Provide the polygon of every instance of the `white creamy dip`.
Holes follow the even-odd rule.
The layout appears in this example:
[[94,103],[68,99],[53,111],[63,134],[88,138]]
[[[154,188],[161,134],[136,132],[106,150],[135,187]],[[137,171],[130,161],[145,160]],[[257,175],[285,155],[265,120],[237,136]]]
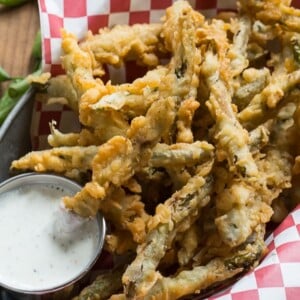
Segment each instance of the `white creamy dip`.
[[49,185],[35,185],[23,186],[17,189],[0,194],[0,283],[15,289],[33,291],[45,290],[57,287],[69,281],[74,279],[85,270],[91,261],[95,256],[99,239],[99,231],[98,224],[96,219],[89,220],[82,226],[76,229],[75,238],[58,238],[53,227],[55,221],[55,217],[60,205],[61,197],[70,193],[70,191]]

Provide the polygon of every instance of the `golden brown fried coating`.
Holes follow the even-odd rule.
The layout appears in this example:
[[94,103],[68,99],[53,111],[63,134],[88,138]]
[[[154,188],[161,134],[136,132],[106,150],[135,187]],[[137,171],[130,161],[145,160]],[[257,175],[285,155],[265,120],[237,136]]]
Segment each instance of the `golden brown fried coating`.
[[241,125],[238,121],[231,105],[231,96],[230,92],[223,81],[220,76],[221,72],[219,69],[219,65],[217,55],[213,54],[212,50],[207,50],[205,62],[203,65],[202,72],[206,79],[211,92],[207,105],[212,115],[216,121],[216,127],[214,136],[217,142],[217,158],[220,160],[227,159],[232,170],[244,177],[252,177],[257,176],[257,168],[249,148],[249,138],[248,133]]
[[247,46],[249,39],[251,27],[251,19],[246,16],[241,16],[238,20],[234,18],[231,22],[231,29],[234,34],[233,38],[232,45],[229,50],[228,55],[230,60],[232,76],[233,78],[241,74],[243,70],[247,67],[249,63],[246,54]]
[[83,51],[79,48],[78,43],[76,36],[63,30],[62,31],[62,47],[64,54],[62,57],[62,65],[70,79],[75,90],[79,98],[84,93],[89,89],[93,88],[98,85],[104,84],[98,78],[97,82],[92,75],[92,60],[91,55],[87,52]]
[[259,177],[254,181],[248,181],[241,182],[235,179],[217,196],[216,201],[217,208],[220,216],[215,219],[215,222],[223,242],[232,247],[239,245],[244,242],[256,226],[260,224],[269,222],[273,212],[271,207],[272,201],[278,197],[282,190],[291,187],[291,173],[292,167],[290,154],[283,148],[273,149],[270,147],[265,154],[256,161],[259,171]]
[[228,269],[225,265],[223,261],[219,259],[214,259],[209,262],[206,266],[196,266],[191,270],[184,270],[180,272],[174,277],[160,277],[150,291],[145,297],[144,299],[158,299],[178,299],[181,297],[191,294],[199,294],[202,290],[215,283],[221,282],[226,279],[230,278],[239,273],[243,269]]
[[233,101],[238,107],[240,111],[245,108],[256,94],[258,94],[265,88],[268,83],[270,79],[270,73],[269,69],[265,68],[259,69],[252,68],[248,68],[243,72],[242,77],[244,82],[238,87],[233,96]]
[[48,102],[54,103],[55,102],[62,103],[61,99],[65,99],[65,104],[72,108],[75,112],[78,112],[79,107],[78,106],[79,101],[79,97],[76,90],[75,90],[73,86],[70,78],[66,75],[58,75],[60,76],[52,77],[48,82],[47,92]]
[[[106,196],[106,191],[112,185],[120,186],[131,178],[139,164],[144,165],[140,161],[144,161],[145,165],[152,155],[149,151],[151,145],[155,145],[160,139],[162,135],[166,133],[169,129],[174,120],[174,103],[169,99],[161,99],[160,101],[154,102],[148,111],[145,117],[136,117],[131,123],[130,129],[127,134],[128,138],[116,136],[101,146],[93,161],[93,169],[92,181],[87,184],[84,188],[73,197],[68,197],[64,198],[64,202],[67,208],[71,209],[84,216],[95,215],[99,207],[101,200]],[[146,152],[143,151],[143,145],[146,145]],[[92,209],[87,209],[90,202]],[[168,114],[164,113],[167,107]]]
[[105,247],[109,252],[114,254],[121,255],[130,251],[135,251],[136,249],[137,243],[133,241],[133,240],[132,236],[130,232],[126,230],[114,230],[114,232],[112,233],[107,234],[105,238]]
[[212,158],[214,148],[210,143],[197,141],[191,144],[185,143],[178,143],[170,145],[162,144],[157,144],[153,149],[151,160],[149,161],[149,165],[155,167],[172,167],[179,168],[185,166],[192,166],[200,163]]
[[[126,182],[133,174],[132,156],[134,155],[131,141],[123,137],[116,136],[98,148],[96,153],[92,161],[92,171],[93,169],[92,181],[85,185],[85,187],[73,197],[65,197],[64,202],[67,208],[74,210],[75,212],[84,216],[95,215],[99,208],[101,199],[103,199],[106,195],[106,191],[110,186],[112,184],[119,186],[124,182]],[[90,201],[84,200],[86,195],[88,193]],[[91,209],[86,210],[90,202],[91,204]]]
[[95,135],[95,132],[91,129],[84,128],[82,129],[77,133],[73,132],[69,133],[63,133],[56,128],[55,127],[56,122],[52,122],[49,126],[50,126],[50,133],[48,136],[48,144],[53,147],[59,147],[66,146],[70,147],[75,146],[86,146],[99,145],[103,143],[102,139]]
[[[100,206],[101,211],[106,219],[113,224],[115,229],[111,232],[115,234],[122,231],[129,232],[131,237],[130,239],[135,243],[140,243],[145,239],[146,226],[149,216],[144,209],[144,204],[141,200],[141,194],[127,194],[123,188],[118,187],[114,187],[109,190],[106,197],[101,201]],[[126,244],[132,244],[131,242]]]
[[[62,31],[62,47],[64,51],[64,55],[62,57],[62,64],[67,74],[71,79],[72,85],[78,96],[79,100],[79,117],[80,121],[84,126],[93,127],[96,136],[104,142],[115,135],[120,135],[125,136],[125,133],[129,126],[125,117],[120,112],[114,111],[102,111],[96,114],[92,109],[91,105],[97,102],[102,97],[116,91],[116,87],[109,82],[105,86],[101,79],[93,77],[93,60],[91,55],[92,54],[81,49],[78,44],[76,37],[72,34]],[[109,125],[110,131],[106,130]]]
[[[63,54],[62,63],[67,75],[50,80],[49,92],[53,100],[64,99],[73,109],[78,111],[81,130],[76,133],[61,133],[52,122],[49,143],[54,149],[30,153],[12,164],[12,168],[23,170],[51,171],[78,179],[85,178],[84,186],[74,197],[64,197],[65,206],[83,216],[94,216],[99,210],[111,225],[105,247],[113,254],[122,254],[128,258],[126,271],[118,274],[117,290],[109,290],[113,276],[99,278],[79,296],[94,299],[103,297],[102,289],[106,289],[105,297],[112,299],[175,299],[190,294],[197,293],[256,265],[265,252],[264,236],[266,224],[272,218],[279,222],[299,200],[300,149],[299,144],[299,75],[300,59],[299,10],[291,8],[289,0],[241,1],[238,13],[231,18],[206,20],[185,1],[177,1],[169,8],[160,24],[119,25],[101,30],[95,35],[89,33],[84,41],[78,42],[75,36],[63,31]],[[99,76],[104,75],[104,63],[117,67],[132,59],[151,68],[146,74],[130,83],[115,84],[103,82]],[[171,56],[167,64],[159,65],[160,55],[167,53]],[[134,260],[127,254],[137,252]]]
[[76,146],[72,147],[63,147],[55,148],[47,150],[37,151],[30,152],[20,159],[12,162],[11,167],[12,169],[27,170],[32,170],[38,172],[42,172],[49,171],[53,172],[62,173],[75,169],[81,172],[85,172],[91,169],[92,165],[92,161],[98,150],[97,146],[91,145],[93,146],[85,147]]
[[272,0],[262,0],[264,1],[256,0],[239,0],[239,8],[241,12],[250,14],[255,18],[264,22],[264,23],[273,25],[278,24],[283,27],[287,30],[300,32],[300,21],[299,23],[300,12],[299,10],[290,6],[291,1]]
[[200,232],[198,224],[194,223],[192,226],[183,233],[183,237],[178,241],[180,248],[177,255],[178,257],[178,262],[180,266],[184,266],[188,264],[194,256],[199,245],[198,243],[199,238]]
[[177,125],[178,131],[176,141],[179,143],[192,143],[194,139],[192,130],[191,128],[194,115],[195,111],[199,108],[200,104],[199,102],[193,99],[187,99],[182,102],[178,111],[178,116]]
[[120,266],[112,270],[106,271],[96,277],[95,281],[90,285],[84,288],[77,297],[73,298],[73,300],[105,300],[109,297],[114,293],[118,292],[122,286],[121,277],[124,270],[124,266]]
[[193,134],[190,127],[193,119],[194,114],[199,105],[196,99],[199,82],[199,77],[201,57],[200,51],[196,46],[196,39],[195,32],[196,28],[202,25],[204,21],[204,17],[192,9],[188,3],[183,1],[179,1],[167,10],[163,25],[162,34],[167,49],[173,54],[169,66],[169,74],[166,76],[164,84],[166,89],[170,91],[175,96],[180,97],[180,105],[177,117],[177,142],[193,142]]
[[257,127],[253,130],[249,132],[249,140],[251,153],[256,154],[254,153],[258,153],[264,146],[266,146],[269,141],[269,137],[270,133],[269,128],[270,123],[265,123],[267,124],[263,124]]
[[76,133],[67,133],[65,134],[61,132],[57,129],[55,128],[56,122],[57,121],[52,121],[49,125],[50,129],[50,133],[48,136],[47,140],[49,145],[52,147],[69,146],[67,147],[74,146],[75,146],[79,144],[78,142],[80,134]]
[[262,92],[254,96],[254,97],[246,107],[238,114],[238,118],[242,124],[246,124],[246,125],[259,123],[268,109],[272,109],[276,107],[278,103],[282,100],[286,93],[296,86],[300,81],[300,70],[297,70],[288,74],[282,73],[278,76],[272,76],[269,83],[262,91]]
[[145,242],[138,246],[137,251],[138,255],[125,272],[122,279],[125,289],[125,293],[127,297],[145,297],[148,292],[158,279],[160,275],[156,268],[163,257],[172,240],[176,234],[186,217],[196,214],[199,209],[207,204],[209,200],[209,196],[212,186],[211,177],[204,178],[198,174],[191,178],[186,185],[163,204],[159,208],[152,220],[150,218],[150,230],[145,239]]
[[[93,169],[93,161],[96,155],[100,153],[101,159],[107,159],[107,156],[103,155],[102,149],[107,148],[107,153],[112,150],[110,144],[116,144],[116,149],[119,145],[119,141],[125,141],[124,137],[115,138],[104,144],[102,147],[94,145],[84,147],[82,146],[72,146],[73,142],[77,142],[78,134],[69,134],[67,141],[65,135],[63,138],[64,144],[70,141],[70,146],[56,147],[51,149],[38,151],[33,151],[18,160],[12,162],[11,169],[26,170],[31,170],[39,172],[55,172],[67,175],[74,170],[83,173]],[[150,154],[149,163],[150,167],[178,168],[186,166],[191,166],[202,163],[212,158],[214,147],[210,144],[206,142],[197,142],[191,144],[181,143],[170,145],[157,143]],[[133,192],[141,192],[138,186],[132,181],[126,182],[126,187]],[[55,132],[51,142],[56,143],[61,142],[61,133]],[[95,164],[100,163],[97,160]]]
[[159,24],[136,24],[131,26],[127,25],[116,25],[111,28],[104,28],[100,29],[98,34],[94,35],[90,32],[80,46],[85,51],[90,52],[93,56],[93,74],[97,76],[102,76],[105,72],[103,68],[103,64],[109,64],[119,68],[123,64],[125,59],[138,61],[137,63],[153,67],[157,66],[159,62],[158,52],[166,52],[162,41],[160,35],[163,25]]
[[[173,276],[165,277],[160,275],[148,293],[142,299],[176,299],[191,294],[197,294],[212,284],[223,281],[228,278],[230,278],[256,264],[265,252],[264,235],[265,233],[264,226],[258,226],[255,230],[252,241],[242,247],[232,250],[229,256],[222,258],[215,258],[209,261],[206,265],[200,266],[195,264],[192,269],[185,269],[181,270]],[[128,297],[125,293],[124,297]]]
[[110,94],[105,95],[94,104],[90,106],[93,110],[98,111],[113,110],[120,111],[129,119],[133,118],[140,115],[144,115],[152,103],[158,99],[159,91],[159,87],[161,83],[161,79],[164,77],[167,71],[167,68],[160,66],[147,72],[144,77],[139,78],[135,80],[130,84],[127,83],[116,86],[116,91]]

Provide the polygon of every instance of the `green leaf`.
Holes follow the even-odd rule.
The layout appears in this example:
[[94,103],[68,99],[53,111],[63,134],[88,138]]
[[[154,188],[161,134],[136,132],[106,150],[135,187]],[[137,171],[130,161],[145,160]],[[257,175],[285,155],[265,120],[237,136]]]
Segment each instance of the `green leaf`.
[[6,81],[11,79],[11,78],[7,72],[2,68],[0,66],[0,82]]
[[[4,94],[0,99],[0,126],[18,101],[24,93],[28,90],[30,86],[30,82],[29,82],[27,77],[23,78],[11,78],[4,70],[0,68],[0,82],[6,80],[12,80]],[[31,75],[39,75],[42,73],[41,50],[41,35],[39,30],[36,36],[32,50],[32,55],[36,60],[36,65],[34,71]],[[1,4],[4,0],[0,0]]]
[[[23,78],[20,78],[14,79],[8,88],[8,95],[12,97],[19,97],[23,95],[28,89],[30,87],[30,83],[27,78],[27,77]],[[40,63],[37,68],[38,69],[31,74],[32,75],[40,75],[42,72],[41,67],[41,63]]]
[[37,59],[40,60],[42,57],[42,53],[41,40],[42,42],[41,38],[41,34],[40,30],[39,30],[36,35],[33,46],[32,51],[32,56]]

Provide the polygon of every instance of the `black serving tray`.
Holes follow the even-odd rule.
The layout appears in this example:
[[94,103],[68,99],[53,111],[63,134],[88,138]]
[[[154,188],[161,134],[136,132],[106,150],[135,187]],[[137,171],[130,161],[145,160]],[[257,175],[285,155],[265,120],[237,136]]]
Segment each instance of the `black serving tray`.
[[9,170],[11,162],[16,159],[20,157],[31,150],[31,144],[30,131],[32,114],[34,98],[34,92],[32,88],[22,96],[17,104],[6,119],[0,128],[0,182],[8,178],[12,175]]

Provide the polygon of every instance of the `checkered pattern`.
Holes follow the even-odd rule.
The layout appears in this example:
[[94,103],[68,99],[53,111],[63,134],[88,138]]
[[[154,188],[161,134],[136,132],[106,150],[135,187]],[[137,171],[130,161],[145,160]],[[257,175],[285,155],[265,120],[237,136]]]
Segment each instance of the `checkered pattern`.
[[[41,31],[43,39],[43,62],[45,71],[50,71],[52,75],[57,75],[64,72],[60,64],[61,48],[61,44],[60,29],[64,27],[67,31],[72,32],[81,40],[89,29],[96,34],[99,28],[121,24],[148,23],[159,22],[165,11],[175,0],[81,0],[39,0],[39,8],[41,27]],[[64,107],[55,106],[50,108],[38,102],[36,108],[32,129],[32,142],[35,149],[49,147],[47,143],[47,135],[50,133],[48,124],[51,118],[55,119],[60,130],[67,132],[70,124],[74,124],[74,117],[71,112]],[[214,16],[217,12],[227,10],[235,10],[235,0],[189,0],[192,6],[203,13],[207,17]],[[114,83],[129,82],[145,73],[145,69],[136,65],[132,62],[127,62],[125,68],[116,69],[112,67],[108,66],[107,73],[109,77]]]
[[33,149],[44,149],[49,148],[47,138],[50,132],[49,125],[53,120],[57,121],[56,127],[60,129],[61,131],[66,133],[75,131],[76,132],[80,130],[80,125],[78,120],[78,116],[69,108],[58,104],[48,105],[36,99],[34,108],[34,112],[32,117],[31,132],[31,139]]
[[[174,0],[75,0],[39,0],[40,17],[43,40],[43,50],[45,70],[51,71],[53,75],[63,72],[60,66],[60,28],[64,28],[82,38],[88,29],[95,33],[102,27],[117,24],[127,24],[157,22],[164,13],[166,7],[170,6]],[[290,214],[280,226],[267,239],[269,253],[257,268],[249,273],[228,289],[208,298],[208,300],[285,300],[295,300],[300,298],[300,278],[299,274],[300,266],[300,205],[294,212]],[[56,105],[48,106],[36,101],[32,124],[33,148],[48,148],[47,137],[49,133],[49,121],[56,120],[58,128],[64,132],[77,131],[79,127],[77,117],[67,107]],[[207,16],[213,16],[220,11],[234,10],[236,0],[189,0],[192,6]],[[144,72],[144,70],[131,66],[118,71],[108,66],[108,73],[114,81],[131,80]],[[104,267],[111,267],[110,257],[106,255],[106,263]],[[293,0],[293,5],[300,8],[300,0]]]
[[[141,23],[158,22],[163,15],[165,8],[171,5],[175,0],[101,0],[96,1],[92,0],[39,0],[39,5],[42,35],[43,37],[43,49],[45,69],[49,71],[54,75],[63,72],[60,65],[61,46],[60,29],[64,28],[69,31],[75,33],[79,39],[83,38],[87,30],[91,30],[95,34],[99,28],[107,26],[112,26],[116,24],[128,24]],[[221,11],[235,10],[236,6],[236,0],[188,0],[194,8],[202,12],[205,16],[210,17]],[[300,0],[293,0],[294,6],[300,7]]]
[[299,275],[300,265],[300,207],[299,205],[280,225],[268,238],[266,242],[269,250],[267,255],[260,264],[260,265],[250,272],[227,290],[207,299],[210,300],[295,300],[300,299],[300,277]]
[[[79,39],[83,38],[88,29],[94,33],[98,32],[99,27],[112,26],[116,24],[130,24],[140,23],[159,22],[164,13],[166,8],[172,4],[172,0],[100,0],[96,1],[92,0],[39,0],[39,4],[42,34],[43,38],[43,48],[45,68],[53,74],[63,73],[60,64],[61,44],[60,33],[60,29],[64,28],[68,31],[75,33]],[[207,1],[201,0],[190,0],[191,5],[196,9],[201,11],[205,16],[214,16],[218,11],[235,9],[235,0],[223,1],[225,0],[211,0]]]

